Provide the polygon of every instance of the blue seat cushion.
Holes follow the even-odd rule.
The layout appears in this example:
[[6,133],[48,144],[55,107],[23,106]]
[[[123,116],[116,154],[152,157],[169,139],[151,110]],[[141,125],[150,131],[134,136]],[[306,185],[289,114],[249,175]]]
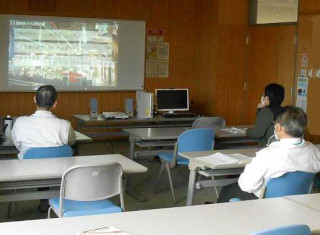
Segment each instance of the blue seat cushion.
[[[121,207],[114,205],[111,201],[104,199],[106,200],[90,201],[76,201],[72,200],[64,199],[63,212],[63,217],[69,217],[78,216],[91,215],[100,214],[115,213],[122,212],[122,211]],[[59,211],[60,201],[60,197],[55,197],[57,198],[51,198],[49,201],[50,206],[56,211]]]
[[[168,162],[171,162],[173,158],[173,153],[161,153],[160,155],[159,153],[159,158],[160,158]],[[178,156],[177,160],[177,164],[180,165],[187,165],[189,164],[189,160],[180,156]]]

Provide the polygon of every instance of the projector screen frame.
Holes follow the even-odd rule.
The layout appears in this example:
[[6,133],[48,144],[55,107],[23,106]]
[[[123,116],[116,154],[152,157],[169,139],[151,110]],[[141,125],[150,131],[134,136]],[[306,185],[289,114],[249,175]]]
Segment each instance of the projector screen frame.
[[[145,39],[146,25],[145,21],[133,20],[104,19],[100,18],[70,17],[46,16],[24,15],[12,15],[0,14],[0,29],[3,32],[0,38],[0,51],[2,51],[2,55],[0,61],[0,92],[34,92],[40,85],[47,84],[51,84],[50,81],[34,86],[19,86],[15,87],[9,86],[9,56],[10,28],[9,30],[10,20],[33,22],[46,22],[50,21],[59,22],[63,22],[68,21],[72,23],[79,23],[97,24],[95,25],[113,22],[118,22],[119,42],[120,46],[118,52],[119,54],[118,61],[114,64],[119,63],[118,74],[119,77],[115,86],[94,86],[92,85],[87,87],[77,86],[70,87],[62,86],[55,86],[59,92],[79,92],[102,91],[127,91],[144,90],[145,71]],[[72,71],[67,71],[68,81],[70,83]],[[123,52],[127,58],[121,58],[122,54]],[[139,30],[138,35],[135,31],[135,28]],[[130,34],[137,38],[128,37]],[[121,42],[127,42],[127,44],[121,44]],[[137,64],[132,65],[132,61]],[[132,71],[134,71],[135,75],[132,75]],[[121,41],[121,35],[124,41]],[[8,28],[4,31],[7,26]]]

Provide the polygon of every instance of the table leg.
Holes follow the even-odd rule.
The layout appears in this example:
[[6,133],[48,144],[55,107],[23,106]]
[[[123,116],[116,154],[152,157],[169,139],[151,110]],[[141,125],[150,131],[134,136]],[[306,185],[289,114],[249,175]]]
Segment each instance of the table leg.
[[191,206],[193,203],[193,197],[195,185],[196,175],[197,170],[196,172],[197,167],[193,166],[190,162],[189,165],[189,171],[190,169],[189,180],[188,188],[187,199],[186,206]]
[[[137,192],[132,188],[132,175],[128,174],[127,176],[126,187],[126,192],[138,201],[140,202],[144,202],[148,200],[148,199]],[[134,156],[135,140],[132,136],[129,136],[130,149],[129,150],[129,156],[131,160],[134,160]]]

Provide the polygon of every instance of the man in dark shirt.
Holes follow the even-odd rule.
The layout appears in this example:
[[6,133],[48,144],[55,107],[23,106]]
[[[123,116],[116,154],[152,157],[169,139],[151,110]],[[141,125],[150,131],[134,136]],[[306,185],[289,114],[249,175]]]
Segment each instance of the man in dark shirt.
[[281,107],[282,101],[283,103],[285,91],[282,85],[277,84],[273,83],[266,86],[265,89],[264,95],[261,99],[261,103],[258,104],[258,108],[256,118],[255,127],[247,130],[246,133],[249,138],[258,139],[260,147],[264,147],[268,144],[271,143],[274,137],[274,130],[273,121],[277,119],[278,114],[282,112],[283,108]]

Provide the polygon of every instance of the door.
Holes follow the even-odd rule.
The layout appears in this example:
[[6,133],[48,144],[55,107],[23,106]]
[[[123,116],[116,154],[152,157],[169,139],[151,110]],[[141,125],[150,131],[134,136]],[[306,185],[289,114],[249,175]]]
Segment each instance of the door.
[[260,99],[264,92],[264,87],[270,83],[278,83],[284,86],[285,90],[285,99],[282,106],[293,104],[293,100],[292,93],[294,85],[295,62],[296,46],[295,41],[296,25],[278,25],[274,26],[249,26],[249,38],[247,50],[247,63],[246,67],[247,71],[246,82],[245,109],[245,124],[254,124],[255,118],[255,113]]

